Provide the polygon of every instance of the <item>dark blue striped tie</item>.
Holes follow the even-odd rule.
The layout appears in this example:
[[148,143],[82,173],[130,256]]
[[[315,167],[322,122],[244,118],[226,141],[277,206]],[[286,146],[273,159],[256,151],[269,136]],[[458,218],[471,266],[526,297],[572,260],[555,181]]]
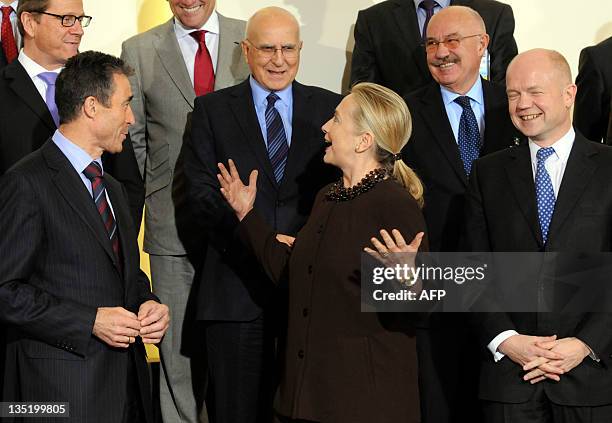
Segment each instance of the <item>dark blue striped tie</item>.
[[282,180],[286,163],[288,151],[288,144],[281,117],[278,111],[274,106],[275,102],[280,98],[273,92],[267,96],[267,106],[265,114],[267,133],[267,147],[269,156],[277,183]]
[[119,242],[117,234],[117,226],[108,202],[106,196],[105,184],[104,181],[101,167],[97,162],[93,161],[83,170],[83,174],[91,181],[92,185],[93,198],[99,213],[110,238],[113,250],[117,259],[117,262],[120,263],[119,258]]

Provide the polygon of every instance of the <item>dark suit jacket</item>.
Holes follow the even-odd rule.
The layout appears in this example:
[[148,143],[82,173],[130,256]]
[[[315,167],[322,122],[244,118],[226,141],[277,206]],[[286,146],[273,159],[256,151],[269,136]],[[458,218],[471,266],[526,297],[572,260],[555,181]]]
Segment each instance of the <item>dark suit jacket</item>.
[[612,98],[612,60],[612,36],[596,45],[586,48],[581,51],[579,63],[579,72],[576,79],[576,83],[578,87],[573,115],[575,127],[589,139],[593,141],[612,144],[612,116],[611,112]]
[[[414,2],[410,0],[387,0],[359,12],[354,32],[355,43],[351,67],[351,84],[365,81],[378,83],[392,89],[402,96],[425,85],[432,80],[426,61],[426,54],[423,48]],[[492,0],[453,0],[450,5],[463,5],[471,7],[481,15],[485,23],[487,32],[490,36],[489,52],[490,56],[490,77],[493,82],[505,83],[505,72],[510,61],[517,53],[517,47],[513,36],[514,28],[514,18],[511,6]]]
[[[479,159],[474,164],[467,200],[467,231],[470,248],[474,251],[510,252],[515,251],[612,252],[612,196],[608,181],[612,180],[612,147],[589,142],[578,132],[566,167],[550,225],[547,244],[543,245],[537,215],[536,196],[529,149],[526,144]],[[575,336],[587,344],[601,360],[599,364],[588,357],[578,366],[561,378],[561,383],[542,381],[548,399],[558,404],[580,406],[596,406],[612,403],[612,333],[612,315],[601,313],[575,314],[529,313],[486,313],[475,318],[483,354],[481,373],[480,398],[488,400],[513,403],[527,402],[536,387],[521,379],[524,371],[506,356],[496,364],[486,346],[495,336],[505,330],[513,329],[520,333],[530,335],[556,335],[560,338]]]
[[[464,195],[468,185],[468,181],[460,156],[459,149],[450,125],[443,102],[439,85],[433,82],[404,98],[412,114],[413,131],[409,141],[403,150],[403,156],[406,163],[415,170],[425,185],[425,201],[424,212],[427,224],[431,251],[460,251],[459,243],[464,223]],[[507,98],[503,87],[483,80],[483,91],[485,107],[485,130],[481,156],[509,147],[522,137],[512,124],[508,114]]]
[[144,347],[141,343],[132,345],[133,352],[112,348],[93,336],[92,331],[98,307],[123,307],[135,313],[144,301],[157,299],[150,291],[147,279],[140,271],[136,235],[130,216],[125,192],[117,181],[109,175],[104,176],[117,223],[123,261],[120,266],[116,261],[108,235],[90,194],[70,163],[50,139],[42,148],[31,154],[5,174],[0,181],[0,231],[3,235],[0,242],[0,319],[8,325],[4,401],[64,401],[70,403],[70,416],[73,421],[104,422],[120,422],[125,399],[127,369],[129,354],[135,355],[144,408],[150,418],[149,389]]
[[264,275],[253,256],[233,235],[238,222],[234,213],[221,196],[216,176],[218,161],[227,164],[229,158],[234,160],[243,181],[247,181],[251,170],[258,169],[256,207],[272,227],[280,233],[295,235],[305,222],[310,212],[317,191],[336,176],[335,169],[322,163],[323,141],[321,126],[331,117],[341,96],[323,89],[293,83],[293,107],[292,138],[283,180],[279,186],[276,182],[256,114],[248,79],[240,84],[196,98],[192,121],[191,137],[183,144],[184,167],[189,203],[208,240],[198,303],[198,318],[206,320],[249,321],[256,318],[267,303],[273,285]]
[[[0,114],[2,121],[0,128],[0,175],[4,174],[8,169],[26,155],[39,148],[56,130],[56,126],[46,105],[28,74],[17,59],[0,72]],[[129,195],[130,205],[135,222],[140,223],[144,201],[144,184],[138,170],[131,143],[128,137],[124,142],[124,152],[116,156],[104,154],[103,158],[105,171],[113,175],[126,186]],[[121,165],[124,163],[134,163],[129,166]]]
[[7,61],[4,51],[0,47],[0,70],[3,68],[8,64]]

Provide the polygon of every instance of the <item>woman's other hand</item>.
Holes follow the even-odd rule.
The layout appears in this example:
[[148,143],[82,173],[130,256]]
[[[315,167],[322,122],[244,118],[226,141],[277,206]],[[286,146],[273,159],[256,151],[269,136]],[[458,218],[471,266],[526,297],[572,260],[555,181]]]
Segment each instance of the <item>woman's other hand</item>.
[[225,199],[235,212],[240,221],[244,218],[253,207],[257,190],[256,185],[258,170],[253,170],[249,176],[249,182],[246,186],[242,183],[237,170],[233,161],[231,158],[228,162],[229,171],[222,163],[218,163],[218,167],[220,172],[217,176],[221,186],[221,192]]

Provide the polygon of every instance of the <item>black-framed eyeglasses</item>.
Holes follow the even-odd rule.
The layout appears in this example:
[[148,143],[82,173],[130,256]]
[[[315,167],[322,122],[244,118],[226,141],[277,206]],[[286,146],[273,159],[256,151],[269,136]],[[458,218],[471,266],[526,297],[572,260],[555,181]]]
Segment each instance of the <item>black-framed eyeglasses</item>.
[[276,53],[276,51],[281,51],[282,55],[287,59],[291,60],[297,58],[300,50],[302,46],[296,45],[285,45],[279,48],[272,46],[257,46],[247,39],[245,39],[245,42],[248,42],[252,47],[256,49],[260,57],[267,59],[271,59]]
[[31,12],[36,13],[43,14],[55,17],[61,20],[62,26],[67,27],[73,27],[77,20],[81,23],[81,27],[88,27],[93,17],[85,15],[80,16],[70,15],[60,15],[42,11],[38,12]]
[[462,36],[450,36],[440,41],[433,39],[428,39],[422,44],[427,52],[430,53],[436,52],[440,44],[444,45],[449,49],[454,49],[458,48],[461,43],[464,39],[475,37],[480,37],[484,34],[472,34],[474,35]]

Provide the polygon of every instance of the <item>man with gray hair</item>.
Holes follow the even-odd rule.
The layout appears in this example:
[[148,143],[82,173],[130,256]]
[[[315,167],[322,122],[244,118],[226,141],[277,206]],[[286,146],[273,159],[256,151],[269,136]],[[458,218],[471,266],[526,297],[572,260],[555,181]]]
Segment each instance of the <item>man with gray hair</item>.
[[[198,318],[206,322],[206,336],[215,421],[221,423],[254,423],[271,421],[272,399],[276,382],[274,346],[277,328],[286,328],[286,312],[275,310],[275,297],[283,304],[287,301],[282,294],[266,276],[249,248],[234,235],[239,221],[222,196],[217,178],[217,163],[233,159],[241,175],[248,175],[253,168],[260,172],[256,205],[270,225],[280,233],[294,236],[306,221],[318,190],[333,179],[333,170],[322,162],[324,142],[321,127],[332,115],[340,99],[339,95],[320,88],[302,85],[295,80],[299,65],[302,45],[298,21],[287,11],[276,6],[257,11],[249,20],[242,49],[252,75],[242,83],[196,99],[192,120],[191,138],[184,145],[185,173],[188,185],[188,200],[198,221],[205,227],[198,235],[208,240],[197,304]],[[304,308],[304,319],[310,312]],[[286,357],[299,361],[301,357]]]

